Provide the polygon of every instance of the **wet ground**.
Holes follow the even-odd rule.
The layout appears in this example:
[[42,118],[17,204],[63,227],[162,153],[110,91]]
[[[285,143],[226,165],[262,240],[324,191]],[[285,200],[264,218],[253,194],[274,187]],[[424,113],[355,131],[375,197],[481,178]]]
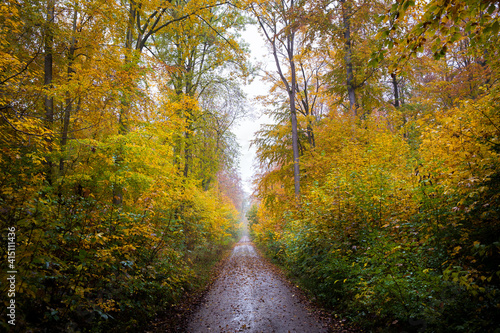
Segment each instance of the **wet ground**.
[[192,333],[221,332],[227,333],[231,332],[266,333],[294,332],[306,333],[327,332],[324,324],[314,318],[300,299],[282,278],[273,271],[265,260],[258,255],[248,238],[244,236],[234,248],[232,254],[220,275],[207,294],[199,309],[193,315],[188,326],[188,332]]

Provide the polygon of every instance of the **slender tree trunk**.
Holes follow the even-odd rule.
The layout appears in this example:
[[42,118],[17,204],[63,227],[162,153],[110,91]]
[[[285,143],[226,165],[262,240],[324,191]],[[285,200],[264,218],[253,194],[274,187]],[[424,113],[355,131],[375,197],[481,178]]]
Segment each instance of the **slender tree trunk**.
[[[192,149],[190,139],[191,141],[191,136],[190,132],[192,131],[192,127],[191,124],[188,124],[186,129],[184,133],[185,146],[184,153],[184,167],[183,174],[184,178],[187,178],[189,174],[192,157]],[[187,120],[188,122],[190,121],[189,116]]]
[[344,30],[344,48],[345,54],[344,58],[346,66],[346,82],[348,94],[350,111],[355,118],[357,115],[357,109],[358,107],[356,99],[354,79],[352,59],[352,47],[350,18],[349,9],[348,11],[346,0],[341,0],[340,2],[342,5],[342,11]]
[[[73,67],[74,57],[76,46],[76,36],[75,36],[77,29],[77,18],[78,12],[76,6],[74,10],[73,17],[72,28],[73,34],[68,54],[68,70],[67,68],[68,81],[70,81],[74,71]],[[68,140],[68,136],[69,126],[71,114],[73,110],[73,101],[71,97],[67,95],[66,101],[66,105],[64,113],[63,122],[63,127],[61,137],[61,150],[64,150]],[[61,174],[64,170],[64,159],[61,157],[59,167]]]
[[294,177],[294,192],[297,199],[300,197],[300,168],[299,157],[298,134],[297,114],[296,109],[295,101],[296,95],[296,71],[294,59],[294,39],[295,35],[292,31],[287,39],[289,44],[288,51],[288,56],[290,64],[291,74],[291,83],[289,87],[290,110],[291,112],[292,138],[293,161],[294,171],[293,173]]
[[[295,27],[293,27],[294,20],[289,18],[288,14],[293,12],[295,8],[295,1],[291,0],[287,10],[283,0],[281,2],[283,11],[281,14],[287,28],[282,31],[277,31],[276,21],[268,22],[261,18],[258,13],[254,10],[257,19],[262,30],[272,49],[273,55],[278,73],[287,91],[289,96],[290,114],[292,130],[293,171],[294,183],[294,191],[297,201],[300,202],[300,169],[298,133],[298,126],[296,110],[296,93],[297,89],[296,84],[296,71],[294,55]],[[278,35],[284,34],[285,37],[283,41],[285,49],[287,53],[287,61],[290,67],[291,83],[282,70],[278,54]]]
[[[47,89],[52,86],[53,76],[53,32],[52,28],[54,24],[55,16],[55,0],[48,0],[47,5],[47,11],[45,35],[44,46],[44,87]],[[53,97],[51,97],[47,94],[44,99],[45,117],[46,125],[49,130],[53,130],[54,116],[54,102]],[[47,164],[48,168],[47,173],[47,179],[50,185],[52,184],[53,178],[53,169],[52,171],[53,164],[50,157],[47,157]],[[49,151],[51,151],[53,139],[50,136],[47,140],[49,147]]]
[[[186,128],[184,132],[184,166],[183,175],[186,180],[188,176],[190,171],[192,159],[193,144],[191,140],[191,134],[193,130],[193,126],[192,122],[194,117],[194,111],[191,109],[186,109]],[[190,57],[186,68],[185,79],[185,89],[186,95],[192,98],[195,94],[195,89],[193,85],[193,77],[194,63],[193,58]]]
[[[311,122],[310,117],[313,113],[313,109],[314,101],[312,104],[309,102],[308,85],[308,80],[305,74],[304,67],[299,61],[299,63],[304,82],[303,95],[301,99],[302,106],[304,110],[304,114],[306,117],[307,124],[306,126],[306,130],[308,142],[311,148],[315,148],[315,143],[313,127],[312,120]],[[296,91],[301,91],[299,86],[297,83],[297,87]],[[300,104],[299,100],[296,102]]]
[[[396,73],[391,73],[392,84],[393,86],[394,103],[394,107],[397,109],[403,104],[403,100],[402,102],[399,95],[399,86]],[[403,128],[407,122],[406,114],[402,113]],[[407,129],[405,129],[403,133],[403,138],[408,138],[409,134]]]
[[392,83],[393,87],[394,101],[394,106],[397,108],[399,108],[400,104],[399,92],[398,85],[397,76],[395,73],[391,73]]
[[[128,26],[127,29],[125,43],[125,65],[130,65],[133,61],[133,46],[134,27],[136,16],[136,6],[134,1],[130,1]],[[130,130],[129,123],[130,99],[130,94],[129,87],[125,87],[121,102],[119,118],[119,134],[126,135]],[[123,189],[119,184],[115,183],[113,187],[113,204],[118,205],[122,205],[123,201]],[[118,170],[123,162],[123,152],[119,148],[115,161]]]
[[308,143],[309,143],[311,148],[314,148],[315,146],[315,140],[314,133],[312,125],[310,121],[308,121],[306,130],[307,132],[308,139]]
[[[125,65],[131,64],[133,60],[133,49],[132,45],[133,43],[134,27],[136,15],[135,3],[131,0],[129,10],[129,19],[128,26],[126,34],[125,47]],[[130,107],[130,97],[128,93],[124,93],[121,104],[121,108],[119,118],[119,133],[123,135],[127,134],[129,131],[128,115]]]
[[180,132],[175,131],[173,135],[173,159],[172,163],[176,170],[180,171],[181,167],[182,157],[182,144],[184,140]]
[[[63,122],[63,129],[62,131],[60,145],[61,143],[61,150],[64,151],[67,144],[68,138],[68,132],[69,128],[70,116],[72,112],[73,104],[71,98],[66,98],[66,105],[64,113]],[[60,159],[59,165],[59,169],[62,174],[64,171],[64,159],[62,156]]]

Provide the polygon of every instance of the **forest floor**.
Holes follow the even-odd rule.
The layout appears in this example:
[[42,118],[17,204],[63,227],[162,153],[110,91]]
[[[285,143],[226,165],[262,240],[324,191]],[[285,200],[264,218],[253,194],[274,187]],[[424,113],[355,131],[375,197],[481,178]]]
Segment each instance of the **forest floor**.
[[299,332],[303,333],[330,332],[354,332],[343,327],[343,322],[331,319],[311,303],[297,287],[288,282],[278,269],[257,253],[248,237],[244,236],[234,248],[231,255],[220,269],[217,279],[210,288],[197,309],[187,321],[187,332],[194,333],[218,332],[225,333],[234,332],[263,333],[280,332]]

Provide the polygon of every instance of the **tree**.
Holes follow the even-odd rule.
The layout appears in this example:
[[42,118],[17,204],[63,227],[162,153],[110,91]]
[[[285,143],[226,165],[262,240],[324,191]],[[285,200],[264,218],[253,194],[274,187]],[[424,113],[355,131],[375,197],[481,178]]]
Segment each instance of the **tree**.
[[[288,94],[292,137],[294,192],[297,200],[300,200],[300,174],[298,133],[297,112],[296,108],[297,78],[295,58],[297,52],[295,48],[297,30],[300,26],[300,22],[298,14],[303,6],[302,2],[294,0],[282,0],[278,1],[268,1],[257,4],[251,4],[250,8],[253,14],[256,18],[270,48],[273,56],[278,74]],[[290,70],[288,78],[286,75],[286,69]]]
[[[248,67],[245,61],[244,54],[245,50],[237,35],[226,33],[232,27],[240,28],[245,24],[245,20],[238,11],[231,7],[214,7],[187,18],[181,23],[172,24],[170,31],[157,38],[156,55],[174,69],[169,82],[174,93],[173,98],[179,101],[189,99],[200,102],[194,108],[187,103],[180,111],[179,118],[183,120],[183,134],[176,137],[175,160],[185,178],[194,172],[195,158],[203,159],[208,157],[211,161],[205,160],[205,165],[218,162],[221,151],[225,134],[236,119],[240,118],[244,111],[238,103],[243,104],[243,95],[237,86],[230,81],[248,76]],[[195,136],[207,139],[197,145],[206,145],[214,140],[215,152],[212,156],[206,154],[201,146],[196,146],[197,141]],[[203,181],[206,186],[215,175],[219,166],[215,165],[211,174],[205,175]]]
[[345,55],[344,55],[346,70],[346,84],[348,93],[349,101],[349,108],[354,117],[358,116],[357,115],[357,111],[358,105],[356,101],[356,98],[353,68],[352,59],[352,48],[351,25],[351,10],[351,4],[345,0],[340,1],[342,9],[342,16],[344,39],[344,51]]
[[322,109],[321,96],[324,83],[321,77],[325,74],[326,60],[317,50],[310,50],[306,48],[297,56],[298,70],[300,74],[297,80],[297,99],[298,111],[304,116],[306,125],[305,124],[308,144],[312,150],[316,145],[314,133],[314,127],[322,117]]

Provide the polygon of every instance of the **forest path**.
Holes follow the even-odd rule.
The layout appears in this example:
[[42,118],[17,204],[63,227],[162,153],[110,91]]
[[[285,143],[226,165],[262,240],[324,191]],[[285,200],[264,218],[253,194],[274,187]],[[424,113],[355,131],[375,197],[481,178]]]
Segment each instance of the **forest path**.
[[294,332],[306,333],[327,332],[325,325],[316,320],[307,310],[305,306],[284,281],[272,270],[264,259],[258,255],[248,237],[244,236],[234,248],[230,258],[223,268],[219,277],[212,286],[198,310],[194,313],[188,326],[188,332],[192,333],[221,332],[227,333],[232,332],[267,333]]

